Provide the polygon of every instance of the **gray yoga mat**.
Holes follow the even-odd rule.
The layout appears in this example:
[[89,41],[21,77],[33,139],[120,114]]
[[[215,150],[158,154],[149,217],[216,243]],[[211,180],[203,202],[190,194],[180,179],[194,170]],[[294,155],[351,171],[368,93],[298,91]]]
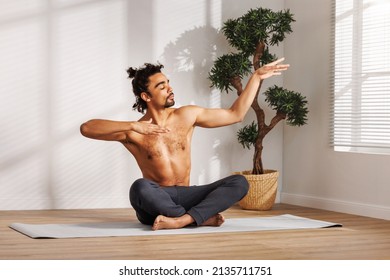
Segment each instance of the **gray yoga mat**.
[[134,236],[150,236],[163,235],[186,234],[204,234],[234,232],[246,232],[270,230],[312,229],[341,226],[341,224],[334,223],[311,219],[286,214],[277,216],[264,217],[236,218],[226,219],[223,225],[219,227],[202,226],[198,227],[187,227],[179,229],[174,229],[153,231],[150,226],[144,225],[137,222],[84,223],[74,224],[35,224],[13,223],[9,227],[32,238],[69,238],[92,237]]

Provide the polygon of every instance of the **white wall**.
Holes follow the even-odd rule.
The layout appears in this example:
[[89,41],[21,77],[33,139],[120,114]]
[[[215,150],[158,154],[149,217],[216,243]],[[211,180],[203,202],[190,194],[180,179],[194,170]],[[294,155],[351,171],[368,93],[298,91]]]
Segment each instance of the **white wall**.
[[127,203],[123,192],[123,181],[129,180],[126,170],[127,157],[117,147],[83,139],[79,132],[79,125],[91,116],[100,117],[124,118],[128,116],[128,98],[125,71],[127,54],[127,2],[122,0],[106,1],[29,1],[2,1],[0,5],[0,78],[0,128],[0,209],[31,209],[54,208],[103,207]]
[[[235,97],[234,93],[226,95],[210,89],[207,74],[215,58],[230,49],[218,29],[224,20],[242,15],[250,8],[261,6],[275,9],[290,8],[298,21],[293,24],[293,32],[275,52],[280,56],[284,55],[292,66],[284,75],[284,85],[289,89],[299,91],[308,96],[310,113],[308,126],[297,128],[278,126],[265,140],[264,162],[266,167],[280,170],[283,174],[278,186],[283,186],[282,202],[390,219],[389,171],[390,157],[386,156],[334,152],[328,145],[329,105],[330,1],[312,0],[259,1],[251,0],[202,0],[198,1],[162,0],[137,1],[133,0],[92,0],[56,1],[37,0],[1,1],[0,9],[0,209],[94,208],[111,207],[128,207],[128,190],[131,182],[141,174],[133,158],[119,144],[96,141],[84,138],[79,133],[79,125],[89,118],[136,119],[141,116],[130,109],[134,100],[125,70],[129,66],[138,66],[146,62],[162,62],[174,88],[178,105],[191,104],[213,107],[230,106]],[[252,151],[244,150],[237,142],[235,135],[241,124],[215,129],[197,129],[194,135],[192,184],[200,184],[210,182],[237,170],[251,169]],[[276,78],[264,86],[282,82],[282,78]],[[245,124],[253,120],[253,112],[246,117]]]
[[284,181],[282,197],[283,202],[368,216],[390,219],[390,175],[389,171],[390,161],[390,156],[335,152],[328,144],[329,134],[329,111],[330,97],[329,76],[330,70],[331,1],[314,0],[285,0],[286,8],[290,8],[296,19],[293,36],[289,36],[285,42],[285,54],[292,66],[285,76],[285,86],[292,90],[299,91],[308,97],[310,114],[308,125],[301,128],[284,127]]
[[[224,38],[217,30],[227,18],[240,16],[250,8],[255,8],[261,5],[275,9],[283,9],[284,1],[232,0],[151,0],[145,1],[127,0],[30,0],[12,1],[0,2],[0,210],[13,209],[93,208],[112,207],[129,207],[128,190],[132,181],[140,176],[140,172],[134,160],[120,144],[97,141],[84,138],[79,134],[79,124],[91,118],[102,118],[122,120],[140,118],[139,114],[131,110],[134,99],[125,69],[130,66],[139,66],[145,62],[162,62],[174,88],[178,105],[193,104],[211,107],[230,106],[235,97],[234,93],[223,95],[209,88],[208,73],[216,56],[226,52],[229,48]],[[243,150],[236,140],[236,132],[241,124],[212,130],[197,129],[194,135],[192,184],[200,184],[210,182],[235,171],[251,167],[252,151]],[[280,124],[266,140],[265,167],[282,170],[283,129]],[[282,78],[276,78],[267,84],[282,83]],[[274,50],[278,55],[283,56],[282,46]],[[246,124],[252,121],[251,114],[245,119]]]

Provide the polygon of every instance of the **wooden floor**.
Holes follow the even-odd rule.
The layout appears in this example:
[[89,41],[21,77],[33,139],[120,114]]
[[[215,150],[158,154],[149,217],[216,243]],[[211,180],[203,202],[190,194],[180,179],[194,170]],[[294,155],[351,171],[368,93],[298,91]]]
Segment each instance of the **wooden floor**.
[[276,204],[271,211],[247,211],[235,206],[223,213],[226,218],[262,216],[289,214],[343,224],[342,228],[332,228],[305,230],[266,231],[194,235],[170,235],[131,237],[80,238],[72,239],[32,239],[9,228],[8,225],[15,222],[26,223],[62,223],[136,221],[135,215],[132,209],[59,210],[25,211],[0,211],[0,259],[18,260],[37,259],[43,260],[52,259],[94,259],[105,259],[139,260],[162,259],[168,260],[179,259],[189,260],[194,259],[204,260],[247,259],[285,260],[293,259],[306,260],[357,260],[362,259],[367,260],[390,259],[390,221],[283,204]]

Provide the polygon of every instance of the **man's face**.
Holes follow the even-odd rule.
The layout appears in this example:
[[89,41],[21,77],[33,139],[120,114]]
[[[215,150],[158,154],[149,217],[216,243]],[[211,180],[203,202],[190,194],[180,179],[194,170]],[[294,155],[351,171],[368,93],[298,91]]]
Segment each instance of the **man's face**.
[[175,103],[173,91],[169,84],[169,81],[165,75],[161,73],[157,73],[149,77],[149,79],[148,92],[149,92],[151,105],[159,107],[163,106],[163,107],[167,108],[173,106]]

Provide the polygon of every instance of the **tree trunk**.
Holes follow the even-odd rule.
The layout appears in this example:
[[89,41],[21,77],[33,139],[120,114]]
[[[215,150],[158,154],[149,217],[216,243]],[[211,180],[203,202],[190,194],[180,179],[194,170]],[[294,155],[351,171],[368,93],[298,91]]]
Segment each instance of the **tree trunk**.
[[[256,115],[258,128],[258,135],[256,141],[254,145],[253,165],[252,174],[264,174],[264,170],[262,160],[263,144],[263,140],[270,130],[272,130],[277,123],[282,120],[286,118],[286,115],[278,112],[271,121],[270,125],[265,125],[265,115],[264,111],[260,106],[258,99],[258,97],[263,81],[261,81],[257,90],[256,95],[251,106],[254,111]],[[266,45],[264,42],[259,42],[254,53],[253,58],[253,67],[255,71],[260,67],[260,61],[262,56],[263,56]],[[230,82],[236,90],[239,97],[243,91],[243,88],[240,77],[236,76],[236,77],[231,78]]]
[[253,160],[253,167],[252,174],[264,174],[264,170],[262,160],[263,142],[262,144],[263,140],[264,137],[262,137],[259,135],[254,146],[255,148],[255,150]]
[[[254,147],[255,149],[253,159],[253,165],[252,174],[263,174],[264,170],[262,161],[263,141],[264,137],[263,132],[265,126],[265,117],[264,110],[260,106],[258,101],[258,97],[263,81],[261,81],[257,90],[257,93],[251,107],[255,112],[257,120],[258,130],[258,135]],[[266,46],[264,42],[259,42],[254,53],[253,60],[253,65],[255,72],[260,66],[260,60],[264,52]]]

